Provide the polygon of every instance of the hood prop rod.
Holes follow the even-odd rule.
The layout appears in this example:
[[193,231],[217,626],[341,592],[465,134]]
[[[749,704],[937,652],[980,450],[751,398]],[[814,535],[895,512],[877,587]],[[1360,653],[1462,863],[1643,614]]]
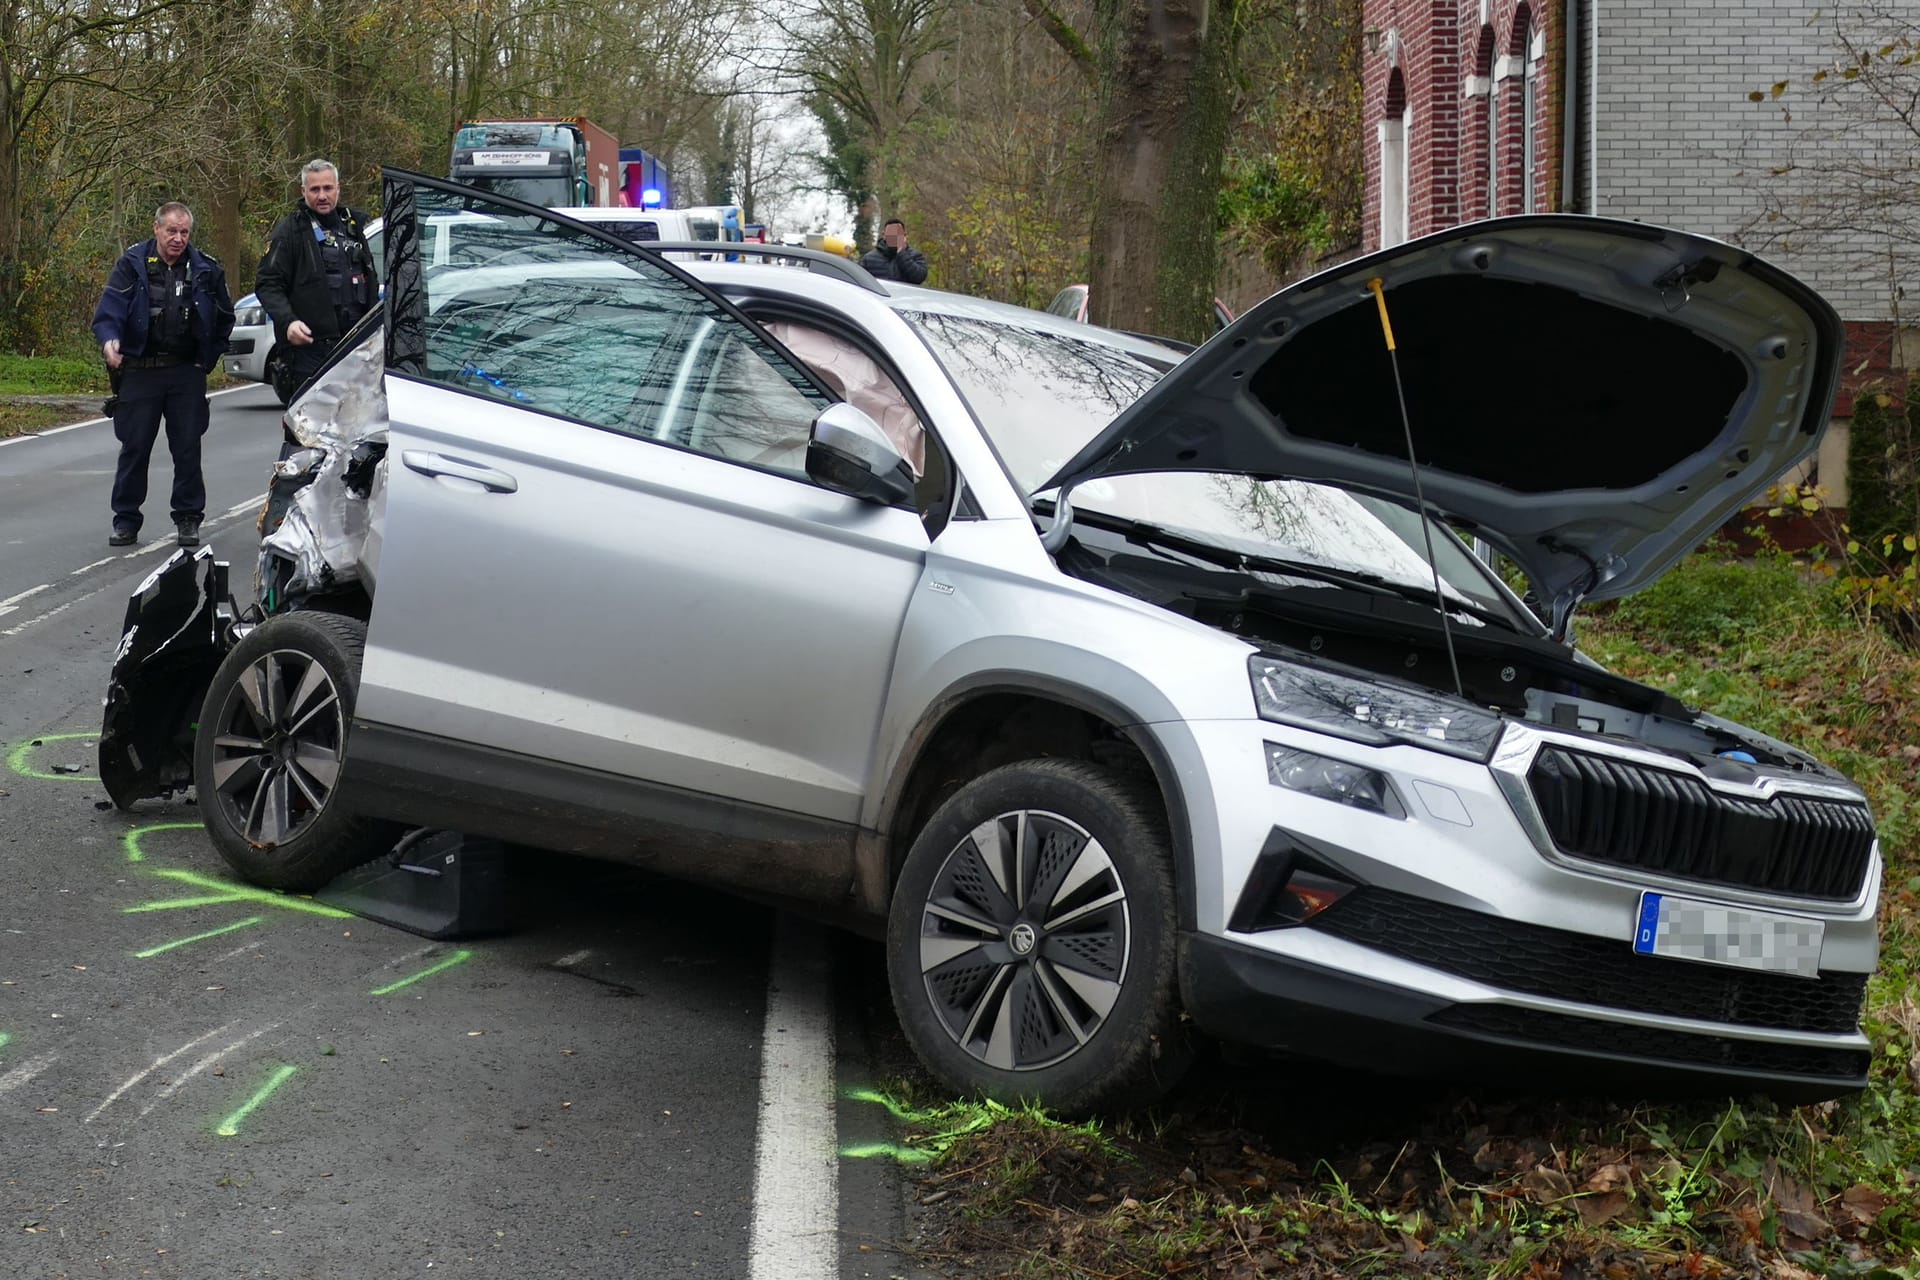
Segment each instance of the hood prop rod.
[[1407,454],[1418,512],[1425,541],[1425,552],[1432,575],[1436,601],[1448,657],[1457,695],[1465,702],[1466,697],[1452,634],[1447,602],[1435,557],[1432,534],[1432,518],[1424,501],[1420,469],[1417,459],[1394,337],[1384,296],[1384,279],[1376,276],[1366,282],[1376,301],[1386,347],[1393,373],[1398,406],[1407,448]]

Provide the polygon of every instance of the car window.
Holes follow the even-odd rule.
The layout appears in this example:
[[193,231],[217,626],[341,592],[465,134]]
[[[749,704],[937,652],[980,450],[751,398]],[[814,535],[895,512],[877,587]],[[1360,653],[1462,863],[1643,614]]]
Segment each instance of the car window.
[[491,216],[483,223],[462,227],[453,259],[422,271],[425,311],[420,376],[457,391],[800,476],[813,419],[829,401],[810,378],[750,327],[690,284],[648,261],[552,220],[421,187],[420,213],[426,225],[437,201],[481,208]]

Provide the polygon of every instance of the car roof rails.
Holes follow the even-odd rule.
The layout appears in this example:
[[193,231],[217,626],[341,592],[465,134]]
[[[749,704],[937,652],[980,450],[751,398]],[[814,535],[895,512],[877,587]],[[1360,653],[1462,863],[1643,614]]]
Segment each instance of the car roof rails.
[[792,260],[803,263],[810,271],[835,277],[881,296],[891,296],[883,284],[860,265],[839,254],[797,246],[763,244],[747,242],[699,241],[663,241],[632,241],[636,246],[655,252],[694,252],[710,258],[721,256]]

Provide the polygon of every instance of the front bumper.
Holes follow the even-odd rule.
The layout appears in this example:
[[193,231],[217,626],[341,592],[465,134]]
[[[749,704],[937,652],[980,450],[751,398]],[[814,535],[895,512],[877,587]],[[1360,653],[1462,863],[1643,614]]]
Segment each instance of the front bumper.
[[230,336],[227,349],[223,357],[223,367],[228,376],[249,381],[265,381],[265,361],[273,345],[273,333],[270,325],[257,328],[236,329]]
[[1871,1046],[1858,1032],[1820,1035],[1746,1028],[1737,1036],[1715,1027],[1687,1030],[1624,1016],[1618,1011],[1544,1007],[1544,1002],[1502,998],[1468,999],[1407,987],[1212,936],[1187,932],[1180,939],[1180,976],[1184,1006],[1202,1031],[1224,1040],[1308,1056],[1385,1074],[1413,1074],[1560,1092],[1572,1087],[1664,1095],[1761,1091],[1786,1102],[1826,1099],[1865,1087]]

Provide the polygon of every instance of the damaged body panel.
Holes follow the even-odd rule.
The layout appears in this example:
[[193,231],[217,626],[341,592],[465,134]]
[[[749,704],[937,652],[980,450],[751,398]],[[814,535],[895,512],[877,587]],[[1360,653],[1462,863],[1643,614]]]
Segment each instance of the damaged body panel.
[[229,591],[229,564],[214,560],[212,548],[177,553],[140,585],[129,602],[106,697],[99,751],[100,774],[111,799],[124,809],[140,798],[163,796],[191,785],[195,725],[208,684],[228,651],[258,621],[325,599],[337,611],[365,616],[377,562],[384,511],[386,426],[382,347],[385,333],[376,318],[282,418],[291,451],[273,467],[257,528],[263,536],[255,571],[255,604],[242,612]]
[[99,774],[111,800],[123,810],[142,798],[166,795],[191,786],[196,720],[209,682],[235,638],[236,614],[228,586],[228,565],[213,559],[211,547],[178,551],[139,585],[129,602],[109,681],[98,748]]

